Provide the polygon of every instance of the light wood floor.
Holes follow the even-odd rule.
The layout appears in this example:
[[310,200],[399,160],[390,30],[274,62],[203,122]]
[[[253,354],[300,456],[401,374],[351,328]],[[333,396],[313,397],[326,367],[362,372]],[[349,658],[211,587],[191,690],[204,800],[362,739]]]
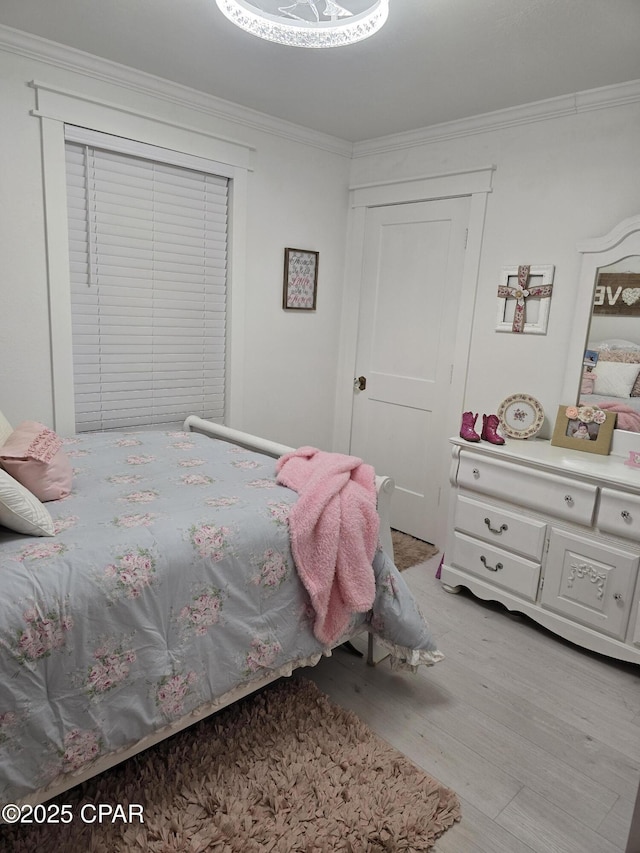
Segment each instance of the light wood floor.
[[303,672],[337,703],[356,712],[373,730],[442,782],[456,790],[462,802],[462,821],[444,834],[434,849],[439,853],[617,853],[624,852],[640,774],[640,667],[617,663],[574,647],[521,616],[510,614],[499,605],[479,601],[467,593],[446,594],[434,576],[439,557],[404,573],[447,659],[416,674],[390,672],[388,661],[371,668],[342,650]]

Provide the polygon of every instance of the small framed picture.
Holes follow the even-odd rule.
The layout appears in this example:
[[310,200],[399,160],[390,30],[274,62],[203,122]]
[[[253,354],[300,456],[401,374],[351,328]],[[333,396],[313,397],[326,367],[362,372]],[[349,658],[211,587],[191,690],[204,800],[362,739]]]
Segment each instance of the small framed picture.
[[319,252],[315,251],[290,248],[285,248],[284,263],[283,310],[316,310]]
[[606,412],[596,406],[560,406],[558,412],[551,441],[552,445],[604,455],[609,454],[616,418],[616,414],[612,412]]
[[586,372],[592,372],[597,364],[599,355],[598,351],[594,350],[590,350],[586,349],[583,361],[583,366]]

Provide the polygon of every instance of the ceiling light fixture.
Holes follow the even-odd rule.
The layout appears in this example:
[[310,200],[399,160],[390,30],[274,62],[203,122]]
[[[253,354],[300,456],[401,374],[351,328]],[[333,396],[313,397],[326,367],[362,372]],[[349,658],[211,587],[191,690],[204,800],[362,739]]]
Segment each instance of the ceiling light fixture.
[[311,48],[322,48],[349,45],[367,38],[381,29],[388,17],[389,0],[340,0],[342,6],[332,0],[216,0],[218,7],[229,20],[242,29],[258,37],[284,45]]

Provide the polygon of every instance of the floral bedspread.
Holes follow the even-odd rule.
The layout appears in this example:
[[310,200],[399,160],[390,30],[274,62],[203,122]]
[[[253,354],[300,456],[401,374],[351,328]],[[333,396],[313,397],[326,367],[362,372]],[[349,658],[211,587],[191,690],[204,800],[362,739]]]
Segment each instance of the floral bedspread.
[[[57,530],[54,538],[28,537],[0,528],[0,563],[3,584],[0,605],[0,802],[12,801],[108,752],[124,748],[186,713],[241,684],[324,650],[313,635],[313,615],[307,594],[296,573],[289,546],[287,515],[298,495],[275,482],[275,460],[199,434],[157,432],[85,434],[66,441],[65,448],[74,465],[73,492],[68,498],[47,504]],[[372,614],[353,618],[352,630],[366,620],[391,648],[405,650],[408,662],[436,662],[441,656],[402,577],[381,550],[374,561],[378,591]]]

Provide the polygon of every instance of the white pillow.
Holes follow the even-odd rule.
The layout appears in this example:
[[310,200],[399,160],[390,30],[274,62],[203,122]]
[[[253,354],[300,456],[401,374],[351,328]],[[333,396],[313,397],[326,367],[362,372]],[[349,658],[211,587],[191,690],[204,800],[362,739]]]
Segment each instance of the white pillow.
[[595,394],[616,397],[629,397],[632,389],[640,371],[640,365],[632,363],[612,362],[599,360],[595,369],[596,378],[594,392]]
[[16,532],[34,536],[54,536],[54,523],[48,511],[36,497],[6,472],[0,469],[0,524]]
[[0,447],[6,442],[8,438],[12,433],[13,429],[2,413],[0,411]]

